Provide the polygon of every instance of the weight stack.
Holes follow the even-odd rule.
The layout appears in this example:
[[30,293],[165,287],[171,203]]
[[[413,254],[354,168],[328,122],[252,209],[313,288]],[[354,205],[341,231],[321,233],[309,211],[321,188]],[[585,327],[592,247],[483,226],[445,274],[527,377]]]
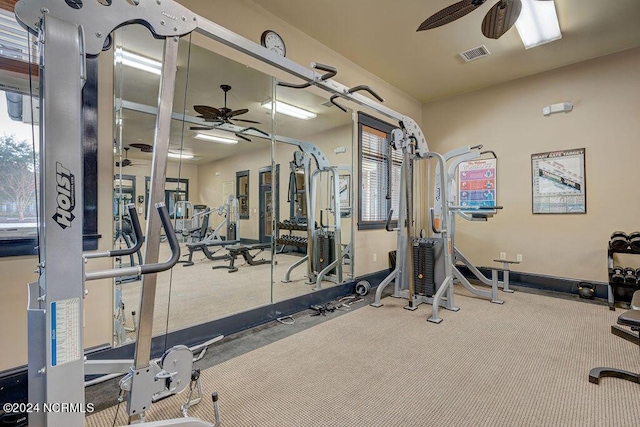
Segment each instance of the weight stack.
[[227,240],[235,240],[237,239],[236,232],[236,224],[234,223],[228,223],[227,228]]
[[435,255],[434,242],[424,239],[419,239],[414,241],[414,284],[416,293],[431,297],[436,293],[435,278]]
[[[317,239],[318,243],[318,247],[316,249],[316,260],[317,272],[320,272],[335,260],[335,249],[334,251],[335,234],[332,232],[325,233],[319,233]],[[330,270],[328,274],[335,274],[335,268]]]

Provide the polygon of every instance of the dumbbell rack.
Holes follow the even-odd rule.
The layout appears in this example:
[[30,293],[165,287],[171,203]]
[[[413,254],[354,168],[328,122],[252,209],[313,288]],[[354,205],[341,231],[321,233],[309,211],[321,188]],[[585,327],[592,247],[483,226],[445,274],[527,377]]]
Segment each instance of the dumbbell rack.
[[608,304],[610,310],[615,311],[615,304],[616,294],[629,295],[629,302],[630,300],[630,295],[632,295],[634,290],[638,290],[639,288],[638,284],[618,283],[614,283],[613,278],[612,280],[614,265],[614,254],[629,254],[640,255],[640,251],[629,248],[625,249],[613,249],[610,244],[608,247],[608,277],[609,281],[608,286]]
[[288,234],[279,235],[276,239],[276,245],[282,245],[280,253],[284,250],[285,246],[292,246],[298,248],[306,249],[308,242],[307,236],[293,236],[293,231],[307,232],[307,225],[293,222],[291,221],[282,221],[277,224],[278,233],[282,230],[288,230]]

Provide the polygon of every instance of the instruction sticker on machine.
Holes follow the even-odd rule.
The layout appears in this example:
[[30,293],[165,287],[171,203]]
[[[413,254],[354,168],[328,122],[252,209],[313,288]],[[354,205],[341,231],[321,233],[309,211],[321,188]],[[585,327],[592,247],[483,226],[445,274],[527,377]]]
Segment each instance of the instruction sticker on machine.
[[491,207],[496,205],[496,173],[497,159],[482,159],[460,163],[458,170],[458,199],[461,206],[487,206]]
[[566,150],[534,154],[532,156],[532,203],[533,213],[586,213],[585,159],[585,148]]
[[61,300],[52,302],[50,311],[51,321],[51,366],[55,366],[74,361],[79,360],[83,355],[82,351],[81,340],[80,298],[71,298],[73,299]]

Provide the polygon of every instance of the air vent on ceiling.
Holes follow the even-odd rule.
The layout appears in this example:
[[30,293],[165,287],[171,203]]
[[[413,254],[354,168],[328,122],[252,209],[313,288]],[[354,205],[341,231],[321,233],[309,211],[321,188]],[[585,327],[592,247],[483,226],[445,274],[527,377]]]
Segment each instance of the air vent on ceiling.
[[484,45],[477,47],[458,54],[463,58],[465,62],[469,62],[480,58],[489,55],[490,53]]

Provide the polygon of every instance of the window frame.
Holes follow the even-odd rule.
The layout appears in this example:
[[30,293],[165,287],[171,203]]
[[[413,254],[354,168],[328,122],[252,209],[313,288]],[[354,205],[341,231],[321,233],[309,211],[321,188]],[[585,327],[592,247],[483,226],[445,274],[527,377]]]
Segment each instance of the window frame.
[[[245,201],[246,210],[246,214],[243,214],[243,209],[239,207],[239,219],[250,219],[249,197],[250,175],[250,170],[245,170],[241,171],[236,171],[236,197],[238,200],[239,206],[242,207],[242,201]],[[241,178],[243,178],[246,177],[247,184],[246,188],[246,192],[241,192],[240,183]]]
[[[358,115],[357,132],[358,130],[358,185],[359,189],[358,194],[358,217],[357,226],[358,230],[384,229],[386,225],[386,214],[384,219],[369,221],[363,220],[363,206],[362,187],[363,171],[362,173],[363,164],[362,135],[364,126],[372,128],[387,134],[389,141],[391,132],[398,127],[360,111],[359,110]],[[392,148],[389,144],[387,153],[384,163],[391,174],[393,165],[389,166],[389,162],[392,158]],[[386,204],[386,212],[390,209],[393,197]],[[389,223],[391,227],[397,227],[397,220],[393,220]],[[392,186],[391,193],[398,191],[399,193],[399,188],[395,189]],[[392,178],[390,174],[388,182],[392,185]],[[386,187],[382,190],[386,193],[388,190]]]

